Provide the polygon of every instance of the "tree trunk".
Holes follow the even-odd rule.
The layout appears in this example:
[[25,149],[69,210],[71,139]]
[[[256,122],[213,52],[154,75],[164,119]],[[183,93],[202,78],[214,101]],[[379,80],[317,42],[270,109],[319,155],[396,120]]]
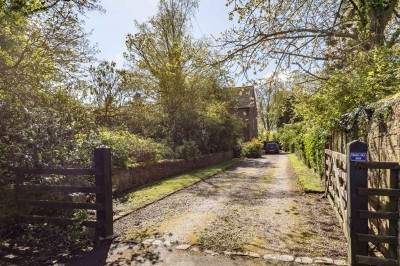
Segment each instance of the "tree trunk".
[[379,4],[376,3],[372,0],[370,0],[369,5],[369,10],[368,15],[370,23],[369,29],[370,33],[370,40],[371,46],[370,48],[383,46],[385,43],[385,30],[394,13],[394,10],[398,3],[398,0],[392,0],[387,4],[383,3]]

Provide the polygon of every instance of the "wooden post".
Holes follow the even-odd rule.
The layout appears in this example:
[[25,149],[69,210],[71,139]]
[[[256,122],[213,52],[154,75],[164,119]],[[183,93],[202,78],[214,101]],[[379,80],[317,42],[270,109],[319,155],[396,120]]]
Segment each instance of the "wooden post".
[[368,169],[357,169],[355,166],[355,162],[366,161],[367,155],[367,144],[359,141],[353,141],[347,144],[347,175],[348,179],[347,186],[347,218],[348,240],[349,245],[348,250],[348,261],[350,265],[360,265],[356,259],[356,255],[368,256],[368,243],[358,241],[358,234],[368,234],[368,219],[360,219],[358,211],[363,210],[368,211],[368,196],[358,196],[358,188],[368,188]]
[[15,189],[15,198],[17,210],[17,219],[19,223],[20,221],[20,215],[22,214],[21,205],[19,201],[19,200],[21,197],[21,189],[20,189],[23,184],[23,175],[18,173],[16,173],[15,176],[16,176]]
[[[400,197],[396,199],[398,204],[397,207],[399,212],[399,216],[397,222],[397,231],[398,237],[397,254],[397,259],[399,263],[400,261],[400,208],[399,210],[400,202]],[[398,188],[400,188],[400,168],[397,172]],[[399,139],[400,141],[400,136]]]
[[[389,182],[389,188],[396,189],[400,188],[399,187],[399,170],[395,169],[391,169],[390,171]],[[389,220],[389,226],[388,231],[389,235],[396,236],[398,236],[398,220]],[[388,207],[388,211],[391,212],[398,212],[398,198],[390,197],[389,198]],[[389,248],[388,252],[389,258],[398,259],[397,248],[398,245],[394,244],[389,244]]]
[[109,236],[113,234],[113,222],[112,199],[112,193],[111,170],[111,152],[110,148],[96,148],[94,151],[95,173],[95,182],[97,187],[98,185],[101,189],[101,193],[96,193],[96,203],[103,204],[103,210],[96,210],[96,217],[98,221],[103,223],[104,227],[97,229],[98,236],[105,237]]
[[[327,174],[328,172],[329,167],[327,161],[328,163],[329,158],[328,154],[324,150],[324,172],[323,176],[324,178],[325,194],[324,194],[326,199],[328,192],[328,178],[329,178]],[[325,150],[330,148],[329,147],[329,145],[327,142],[325,145]]]

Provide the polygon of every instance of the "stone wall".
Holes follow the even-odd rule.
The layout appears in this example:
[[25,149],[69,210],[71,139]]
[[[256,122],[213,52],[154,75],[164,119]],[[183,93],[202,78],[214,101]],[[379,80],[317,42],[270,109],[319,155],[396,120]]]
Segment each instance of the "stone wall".
[[369,159],[371,161],[387,161],[400,162],[400,94],[398,94],[393,97],[377,103],[375,108],[372,109],[372,116],[368,117],[362,113],[363,119],[359,119],[353,129],[346,131],[339,131],[333,132],[329,146],[330,149],[343,153],[346,153],[346,144],[353,140],[359,140],[368,143]]
[[[359,118],[352,130],[346,131],[339,131],[333,132],[330,143],[329,148],[342,153],[346,153],[346,144],[353,140],[359,140],[368,144],[368,161],[385,162],[400,162],[400,94],[393,97],[377,103],[375,108],[373,109],[373,114],[369,117],[363,115],[362,119]],[[369,171],[370,186],[378,188],[387,188],[391,185],[388,183],[389,175],[388,171],[381,170],[379,171]]]
[[[400,162],[400,99],[391,99],[385,102],[382,102],[381,108],[374,111],[378,113],[373,116],[369,124],[368,133],[364,141],[368,144],[369,160],[372,161],[379,161]],[[400,174],[397,179],[390,179],[390,170],[369,170],[369,186],[376,188],[386,188],[395,187],[399,185]],[[370,197],[370,209],[376,211],[391,211],[389,201],[389,197],[376,196],[374,197]],[[393,234],[389,229],[389,224],[387,220],[370,219],[369,229],[377,234]],[[390,256],[387,250],[388,245],[381,245],[380,249],[386,256]]]
[[[7,185],[0,186],[0,226],[2,226],[15,222],[17,211],[16,196],[14,188],[14,184],[9,184]],[[26,199],[46,200],[53,201],[66,201],[85,202],[86,196],[82,193],[78,193],[66,194],[62,192],[56,192],[52,193],[50,192],[43,194],[37,191],[31,190],[33,191],[25,192],[24,197]],[[50,208],[36,207],[29,207],[21,206],[21,212],[25,214],[29,214],[33,212],[36,215],[50,215],[60,210]],[[77,196],[72,195],[76,194]]]
[[121,168],[113,169],[113,176],[112,180],[114,193],[116,193],[132,189],[151,183],[165,179],[169,177],[214,164],[233,158],[232,150],[227,152],[224,152],[206,155],[194,160],[168,160],[145,165],[127,168]]
[[[368,144],[368,161],[383,162],[400,162],[400,93],[392,97],[381,101],[375,104],[375,108],[370,108],[372,112],[363,112],[354,125],[353,129],[346,131],[337,131],[332,134],[329,148],[342,153],[346,153],[346,144],[353,140],[359,140]],[[400,181],[400,176],[391,180],[389,170],[369,170],[369,187],[374,188],[389,188],[398,185]],[[377,196],[369,196],[369,209],[375,211],[390,211],[389,197]],[[388,229],[389,225],[388,220],[370,219],[369,224],[370,231],[376,234],[391,234]],[[379,249],[384,253],[387,246],[383,245]],[[400,218],[398,221],[400,229]]]
[[373,161],[389,161],[400,162],[400,100],[398,100],[396,105],[392,107],[392,109],[389,114],[387,118],[382,118],[383,122],[375,118],[371,122],[367,139],[368,147],[369,147],[370,159]]

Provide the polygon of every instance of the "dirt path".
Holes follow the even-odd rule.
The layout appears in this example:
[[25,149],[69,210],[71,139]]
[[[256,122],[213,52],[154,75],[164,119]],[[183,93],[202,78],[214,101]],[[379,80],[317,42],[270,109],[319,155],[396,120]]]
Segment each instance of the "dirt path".
[[[229,170],[203,181],[133,213],[116,222],[113,229],[120,236],[115,239],[107,255],[109,264],[144,263],[155,263],[169,265],[187,261],[191,265],[203,265],[208,260],[212,259],[222,265],[265,265],[264,254],[281,255],[287,254],[299,257],[327,257],[335,259],[346,259],[347,251],[346,240],[337,223],[331,208],[325,199],[321,199],[321,195],[302,195],[295,181],[286,154],[279,155],[267,155],[259,159],[250,159]],[[252,254],[256,258],[243,257],[232,259],[231,253],[242,254]],[[184,244],[191,245],[190,249],[177,251],[174,247]],[[147,240],[150,245],[141,244]]]

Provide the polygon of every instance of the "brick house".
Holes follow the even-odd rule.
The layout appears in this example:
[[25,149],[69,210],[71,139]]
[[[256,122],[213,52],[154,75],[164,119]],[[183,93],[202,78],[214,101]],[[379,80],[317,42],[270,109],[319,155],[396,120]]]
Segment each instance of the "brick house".
[[231,91],[236,98],[237,96],[238,103],[238,107],[236,111],[239,117],[245,122],[245,126],[243,129],[242,138],[243,136],[244,141],[248,141],[254,138],[258,138],[257,114],[257,110],[254,86],[248,86],[244,87],[236,87],[231,89]]

